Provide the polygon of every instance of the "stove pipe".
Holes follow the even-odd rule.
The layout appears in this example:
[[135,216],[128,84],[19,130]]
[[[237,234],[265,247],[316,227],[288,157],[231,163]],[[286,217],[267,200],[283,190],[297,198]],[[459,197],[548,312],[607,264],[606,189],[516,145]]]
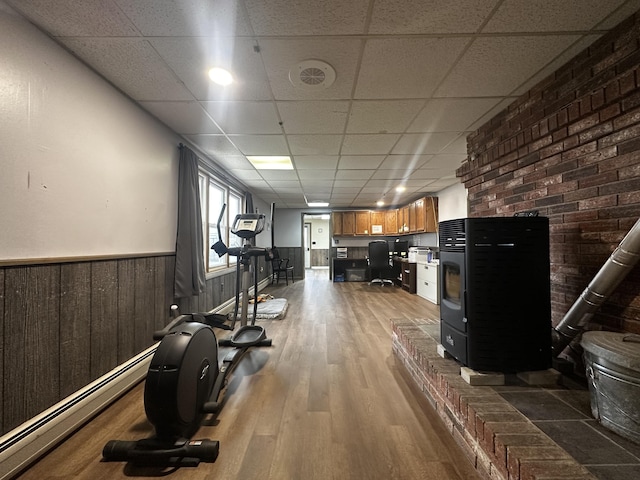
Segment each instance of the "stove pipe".
[[581,294],[564,317],[552,331],[552,354],[555,359],[583,330],[598,309],[633,268],[640,259],[640,218],[623,239],[593,279]]

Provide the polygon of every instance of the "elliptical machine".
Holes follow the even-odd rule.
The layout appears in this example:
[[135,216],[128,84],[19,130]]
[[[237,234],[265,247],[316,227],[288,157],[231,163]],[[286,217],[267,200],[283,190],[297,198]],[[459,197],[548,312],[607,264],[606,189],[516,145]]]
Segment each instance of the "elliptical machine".
[[[229,326],[226,316],[214,313],[197,313],[178,315],[163,329],[154,333],[154,339],[161,341],[151,361],[145,382],[144,401],[146,416],[155,429],[155,436],[137,441],[110,440],[105,446],[102,453],[104,461],[126,461],[145,466],[173,467],[196,466],[201,462],[215,462],[219,452],[219,442],[206,439],[190,440],[198,429],[205,415],[218,413],[222,405],[222,396],[231,374],[249,348],[256,346],[272,346],[263,327],[255,325],[257,300],[254,304],[252,319],[248,323],[249,288],[251,265],[254,264],[254,299],[258,293],[258,258],[266,255],[266,249],[252,246],[250,240],[264,229],[265,219],[263,214],[237,214],[230,231],[244,240],[242,246],[229,248],[220,240],[211,247],[220,256],[227,254],[237,257],[236,270],[236,291],[233,318]],[[240,300],[242,304],[240,316],[241,326],[228,338],[217,341],[213,327],[234,331]],[[233,347],[218,366],[218,345]],[[224,204],[218,220],[218,238],[222,239],[220,225],[226,206]]]

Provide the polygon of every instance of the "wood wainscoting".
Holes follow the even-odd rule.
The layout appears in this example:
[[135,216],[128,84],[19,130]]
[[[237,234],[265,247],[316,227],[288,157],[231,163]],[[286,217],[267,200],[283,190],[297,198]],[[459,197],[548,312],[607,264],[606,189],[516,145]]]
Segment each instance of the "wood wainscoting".
[[[7,433],[151,346],[153,332],[169,322],[171,304],[177,304],[181,312],[208,311],[234,297],[236,272],[232,269],[207,279],[205,292],[197,296],[178,299],[173,298],[174,254],[122,258],[90,259],[53,263],[1,266],[0,271],[0,345],[0,369],[3,379],[0,385],[0,435]],[[269,273],[261,257],[259,280],[266,278]]]

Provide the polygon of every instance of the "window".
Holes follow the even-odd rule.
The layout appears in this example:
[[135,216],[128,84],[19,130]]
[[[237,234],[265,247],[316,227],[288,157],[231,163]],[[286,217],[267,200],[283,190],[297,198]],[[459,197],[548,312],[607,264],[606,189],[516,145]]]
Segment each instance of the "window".
[[240,193],[227,186],[208,173],[200,172],[199,181],[202,212],[203,230],[205,238],[205,249],[204,256],[207,273],[220,268],[225,268],[236,263],[236,257],[225,255],[219,257],[215,251],[211,250],[211,246],[218,241],[218,222],[222,206],[226,203],[227,207],[220,223],[220,230],[226,247],[241,246],[242,242],[240,238],[230,233],[229,225],[238,213],[242,213],[242,197]]

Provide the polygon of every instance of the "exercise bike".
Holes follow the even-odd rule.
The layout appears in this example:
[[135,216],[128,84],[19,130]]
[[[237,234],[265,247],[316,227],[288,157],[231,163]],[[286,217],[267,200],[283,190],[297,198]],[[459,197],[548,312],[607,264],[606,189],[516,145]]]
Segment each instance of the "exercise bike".
[[[177,314],[177,308],[171,307],[175,317],[165,328],[154,333],[154,339],[161,340],[149,366],[144,391],[144,403],[146,416],[155,429],[154,437],[135,441],[110,440],[102,451],[103,461],[125,461],[144,466],[175,467],[197,466],[201,462],[215,462],[219,452],[219,442],[207,439],[191,440],[206,415],[218,413],[222,406],[223,394],[232,372],[250,347],[272,346],[263,327],[255,325],[257,305],[254,301],[252,320],[248,322],[249,286],[252,262],[254,274],[253,285],[255,299],[258,292],[258,258],[266,255],[267,249],[252,246],[250,240],[264,229],[265,219],[262,214],[239,214],[233,222],[231,232],[243,239],[243,246],[229,248],[220,240],[211,247],[219,256],[226,254],[237,257],[235,306],[230,326],[225,315],[210,313]],[[217,328],[234,331],[231,337],[218,341],[212,328]],[[218,366],[218,345],[233,347]],[[220,225],[226,206],[224,204],[218,220],[218,238],[222,240]],[[241,300],[240,327],[234,330]]]

